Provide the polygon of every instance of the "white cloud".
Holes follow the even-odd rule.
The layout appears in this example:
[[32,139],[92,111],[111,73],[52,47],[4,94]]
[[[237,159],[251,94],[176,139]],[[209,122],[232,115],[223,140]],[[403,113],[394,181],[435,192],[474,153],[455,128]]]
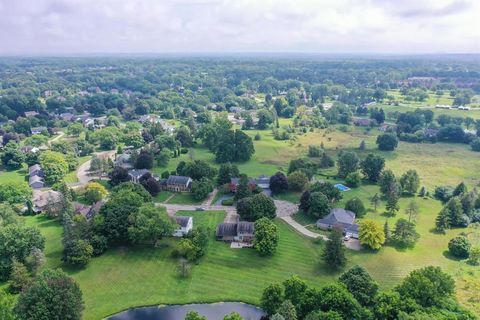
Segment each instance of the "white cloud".
[[156,0],[27,0],[0,0],[0,54],[24,54],[148,52],[255,52],[259,51],[358,52],[480,52],[480,2],[475,0],[322,0]]

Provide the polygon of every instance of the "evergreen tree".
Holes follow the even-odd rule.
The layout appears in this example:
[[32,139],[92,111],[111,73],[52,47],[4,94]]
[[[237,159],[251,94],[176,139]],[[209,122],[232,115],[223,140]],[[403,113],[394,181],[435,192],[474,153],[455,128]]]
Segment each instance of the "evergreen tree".
[[325,248],[322,255],[324,261],[327,265],[333,269],[338,269],[344,267],[346,263],[345,248],[343,244],[343,239],[342,230],[339,228],[334,228],[331,232],[329,239],[326,244]]
[[388,196],[386,207],[387,213],[392,216],[395,216],[396,214],[399,210],[398,200],[399,200],[397,195],[396,194],[392,194]]
[[251,190],[250,190],[248,177],[245,175],[241,175],[236,189],[235,198],[236,201],[251,196],[252,194]]
[[448,210],[445,209],[447,208],[443,208],[438,215],[436,219],[436,230],[443,233],[448,229],[450,228],[450,219]]
[[380,197],[376,192],[375,194],[371,199],[371,203],[374,207],[374,211],[377,212],[377,208],[380,203]]
[[386,243],[388,243],[391,237],[391,231],[388,224],[388,220],[386,220],[384,226],[385,242]]

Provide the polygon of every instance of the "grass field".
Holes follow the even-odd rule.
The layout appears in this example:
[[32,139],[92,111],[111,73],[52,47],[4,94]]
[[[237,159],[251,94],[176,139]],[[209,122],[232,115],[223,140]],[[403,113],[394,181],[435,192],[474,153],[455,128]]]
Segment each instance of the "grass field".
[[172,204],[184,204],[186,205],[191,204],[193,205],[202,203],[202,201],[199,201],[193,198],[192,194],[187,192],[183,192],[185,193],[175,193],[175,195],[167,201],[167,203]]
[[0,173],[0,182],[27,182],[26,178],[28,174],[27,166],[25,164],[24,167],[20,169],[16,170],[6,170],[3,168],[1,168]]

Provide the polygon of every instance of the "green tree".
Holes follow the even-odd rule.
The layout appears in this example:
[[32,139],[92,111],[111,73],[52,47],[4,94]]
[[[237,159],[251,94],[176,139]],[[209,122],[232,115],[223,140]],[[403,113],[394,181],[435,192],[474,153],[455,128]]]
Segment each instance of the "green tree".
[[92,245],[86,240],[80,239],[75,239],[71,238],[73,239],[68,239],[64,241],[64,248],[63,261],[71,265],[75,266],[82,267],[86,266],[91,259],[93,255],[94,250]]
[[1,154],[1,159],[3,166],[9,169],[16,169],[21,168],[22,164],[25,160],[25,154],[21,152],[18,145],[15,141],[11,140],[4,147]]
[[391,237],[391,232],[388,222],[388,220],[386,220],[384,224],[384,228],[383,231],[384,229],[385,242],[386,244],[390,241]]
[[201,316],[198,312],[194,311],[189,311],[186,315],[185,320],[208,320],[207,317],[203,316]]
[[128,229],[129,238],[135,243],[153,243],[156,247],[159,240],[166,236],[170,236],[174,230],[174,224],[172,220],[168,215],[165,208],[161,207],[156,207],[150,204],[142,206],[137,212],[130,214],[129,221],[131,225]]
[[451,225],[450,220],[449,212],[448,212],[447,208],[444,207],[439,213],[436,218],[436,223],[435,221],[436,229],[437,231],[443,233],[448,229],[449,229]]
[[359,222],[359,239],[361,244],[369,247],[375,250],[379,250],[385,241],[385,235],[383,231],[381,226],[375,221],[370,219],[365,219]]
[[377,208],[381,201],[380,202],[380,197],[376,192],[375,194],[371,199],[370,201],[371,203],[374,207],[374,211],[377,212]]
[[333,285],[328,285],[320,289],[318,295],[319,299],[318,304],[318,309],[325,311],[333,311],[337,312],[345,319],[357,319],[361,318],[362,313],[362,309],[359,303],[355,299],[351,293],[343,286],[338,284],[331,284]]
[[395,216],[396,214],[399,210],[398,200],[399,200],[398,196],[396,193],[392,193],[388,195],[386,207],[386,212],[391,216]]
[[355,188],[359,186],[361,182],[361,177],[359,173],[357,172],[352,172],[347,175],[345,179],[346,184],[348,187]]
[[385,166],[385,160],[383,157],[373,154],[368,154],[366,158],[362,161],[360,165],[362,172],[367,179],[372,182],[377,182]]
[[33,282],[29,287],[20,294],[16,308],[17,313],[21,319],[60,319],[81,320],[84,306],[81,289],[76,282],[59,269],[55,270],[46,269]]
[[25,182],[20,182],[12,181],[10,182],[5,182],[0,184],[0,202],[5,202],[11,204],[23,204],[32,197],[32,191],[29,187]]
[[46,151],[41,153],[39,157],[40,163],[44,172],[45,176],[45,181],[50,184],[54,184],[62,180],[68,172],[69,170],[68,164],[64,155],[58,152],[52,151]]
[[453,191],[452,195],[455,196],[459,196],[463,194],[468,192],[468,189],[464,182],[461,182],[460,184],[456,186],[456,187]]
[[27,226],[20,224],[11,224],[0,228],[0,257],[3,257],[0,260],[0,280],[7,280],[11,270],[13,260],[15,259],[21,263],[25,263],[27,258],[34,248],[42,250],[44,249],[45,239],[37,228]]
[[314,192],[310,194],[309,207],[309,214],[318,218],[321,218],[325,216],[329,213],[331,208],[329,199],[323,193],[319,192]]
[[398,145],[398,139],[395,134],[389,133],[385,133],[380,135],[377,137],[376,143],[378,146],[379,150],[386,151],[393,151]]
[[230,163],[224,163],[220,165],[220,166],[217,179],[217,184],[219,185],[223,185],[231,182],[231,179],[239,176],[239,171],[237,166],[233,165]]
[[248,221],[255,221],[263,217],[267,218],[272,219],[276,217],[276,207],[273,200],[269,197],[262,193],[260,193],[253,196],[241,199],[237,203],[237,211],[241,218]]
[[399,181],[403,192],[405,192],[411,195],[413,195],[417,193],[418,189],[420,186],[420,179],[418,174],[416,170],[408,170],[408,171],[404,173],[401,177]]
[[401,218],[396,221],[394,230],[391,238],[393,242],[397,245],[401,247],[413,247],[420,237],[420,236],[416,231],[415,224],[406,220],[406,219]]
[[15,303],[16,300],[14,296],[6,293],[2,291],[0,291],[0,319],[5,320],[20,320],[16,315],[14,311]]
[[381,193],[385,196],[388,196],[393,193],[398,193],[399,187],[398,189],[398,184],[395,176],[392,170],[384,170],[380,176],[378,183],[379,184]]
[[253,244],[255,249],[262,255],[266,256],[274,254],[278,245],[279,237],[277,227],[269,218],[265,217],[258,219],[255,223],[255,236]]
[[293,276],[283,282],[284,290],[284,299],[292,301],[293,305],[298,306],[303,299],[308,288],[306,282],[294,274]]
[[362,201],[357,197],[356,197],[349,199],[345,204],[345,209],[351,211],[355,213],[357,218],[363,217],[366,213],[366,210],[364,205]]
[[83,125],[80,123],[76,123],[69,125],[67,129],[67,134],[71,135],[72,136],[78,137],[84,130]]
[[360,161],[356,153],[352,152],[342,152],[339,156],[337,163],[338,169],[338,176],[342,178],[344,178],[350,173],[355,172],[358,170]]
[[103,199],[107,195],[107,191],[105,187],[102,185],[96,182],[90,182],[85,186],[84,193],[85,197],[89,203],[94,203],[99,201]]
[[408,221],[411,222],[415,222],[417,218],[419,211],[419,207],[417,203],[413,200],[411,201],[410,201],[406,209],[405,208],[405,212],[408,216]]
[[224,317],[223,320],[243,320],[243,318],[239,313],[233,312],[229,314]]
[[330,234],[329,239],[326,243],[325,248],[322,254],[322,257],[324,261],[330,268],[335,269],[339,269],[344,267],[346,263],[345,248],[343,244],[343,239],[342,230],[339,228],[333,228]]
[[454,238],[453,238],[449,241],[448,246],[449,251],[452,256],[464,259],[469,257],[470,252],[471,248],[471,244],[466,237],[462,236],[458,236]]
[[455,283],[451,276],[443,272],[440,267],[428,266],[411,272],[395,289],[395,291],[399,292],[403,300],[404,299],[411,298],[422,307],[426,308],[438,306],[442,306],[446,300],[454,296],[455,292]]
[[371,306],[374,304],[374,300],[378,292],[379,287],[377,283],[368,273],[363,267],[357,265],[353,267],[344,273],[340,276],[339,281],[345,285],[347,289],[355,298],[362,306]]
[[26,266],[23,263],[19,262],[15,259],[13,259],[12,264],[12,268],[10,273],[9,286],[9,290],[13,293],[19,293],[24,289],[28,287],[31,282],[31,278]]
[[284,301],[283,290],[281,286],[277,284],[271,284],[264,289],[260,302],[261,308],[270,316],[276,313],[276,311],[280,306],[283,301]]
[[243,174],[240,177],[239,182],[237,186],[234,198],[237,201],[244,198],[250,197],[252,194],[251,190],[249,186],[249,180],[247,176]]
[[277,313],[283,317],[283,319],[288,320],[295,320],[297,319],[297,315],[295,307],[290,300],[284,300],[277,310]]
[[291,190],[296,191],[303,191],[308,184],[308,178],[306,174],[302,171],[297,171],[290,173],[287,178],[288,180],[288,186]]
[[206,199],[211,192],[212,192],[214,188],[213,184],[211,180],[205,177],[204,177],[199,180],[195,180],[192,182],[191,191],[193,198],[198,201]]
[[480,264],[480,247],[472,247],[470,250],[470,252],[468,262],[470,264],[476,266]]

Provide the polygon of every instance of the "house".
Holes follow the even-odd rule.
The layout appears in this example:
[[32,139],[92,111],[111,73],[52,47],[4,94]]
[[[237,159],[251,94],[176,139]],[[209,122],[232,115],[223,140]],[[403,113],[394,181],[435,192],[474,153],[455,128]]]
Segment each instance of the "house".
[[53,208],[57,206],[61,206],[63,203],[63,197],[60,192],[51,190],[47,191],[34,190],[33,199],[32,203],[34,208],[32,208],[35,213],[39,213]]
[[65,121],[70,122],[74,120],[75,115],[69,112],[65,112],[67,113],[61,113],[59,116],[60,119]]
[[129,175],[131,181],[135,183],[139,183],[142,177],[143,177],[148,174],[150,174],[150,171],[146,169],[133,169],[128,171],[128,175]]
[[[250,190],[253,190],[259,187],[264,190],[262,191],[268,195],[272,194],[271,193],[270,188],[270,177],[263,175],[262,175],[257,178],[251,179],[249,179],[249,183],[248,183]],[[231,178],[230,187],[230,192],[235,193],[240,181],[240,178]]]
[[33,189],[39,189],[44,187],[45,185],[43,178],[39,176],[35,175],[29,177],[29,186]]
[[376,123],[375,120],[366,118],[354,118],[353,120],[353,124],[356,126],[368,126],[372,125]]
[[47,127],[41,126],[39,127],[32,127],[31,130],[31,134],[33,135],[40,134],[45,131],[47,131]]
[[166,190],[179,192],[180,191],[185,191],[189,190],[191,186],[192,181],[191,177],[170,175],[166,180],[165,187]]
[[396,131],[397,127],[397,125],[395,124],[383,124],[379,129],[380,131],[385,132],[392,132]]
[[254,222],[241,221],[236,223],[222,223],[217,226],[216,233],[216,238],[220,241],[233,242],[252,243],[254,236]]
[[29,146],[24,146],[19,149],[24,153],[36,153],[41,150],[37,147]]
[[89,220],[93,218],[100,210],[104,204],[105,202],[102,200],[96,202],[92,205],[85,205],[78,202],[74,202],[73,204],[74,212],[81,215],[85,216],[87,220]]
[[435,138],[437,135],[439,131],[438,129],[429,128],[425,128],[427,129],[424,129],[424,136],[428,138]]
[[28,111],[24,112],[25,117],[30,118],[34,117],[39,114],[38,112],[34,111]]
[[316,226],[321,229],[330,230],[334,227],[339,227],[343,229],[344,234],[352,237],[358,239],[358,225],[354,223],[355,219],[355,213],[351,211],[340,208],[333,208],[327,216],[321,219],[316,222]]
[[44,173],[40,165],[38,164],[34,164],[28,168],[29,176],[35,176],[44,177]]
[[115,162],[114,161],[115,166],[118,166],[123,168],[129,170],[133,168],[133,166],[130,162],[131,158],[131,154],[126,153],[122,153],[116,157]]
[[192,230],[193,226],[193,218],[190,216],[176,216],[175,219],[179,227],[175,230],[173,236],[178,237],[182,237],[186,235]]

